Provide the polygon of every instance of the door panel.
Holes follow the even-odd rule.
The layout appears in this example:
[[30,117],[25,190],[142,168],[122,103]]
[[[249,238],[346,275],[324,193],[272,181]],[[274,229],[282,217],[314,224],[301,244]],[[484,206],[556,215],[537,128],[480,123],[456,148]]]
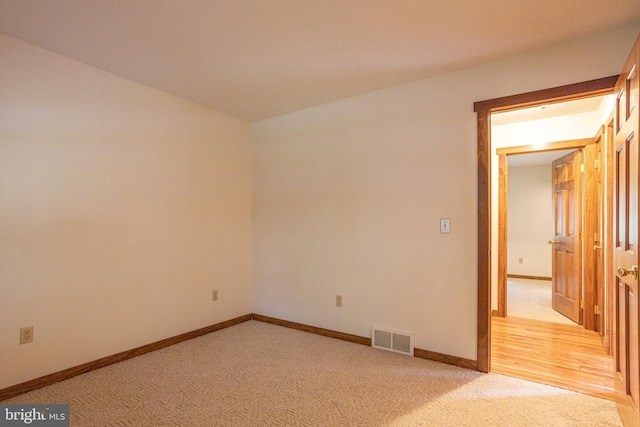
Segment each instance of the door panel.
[[640,425],[640,370],[639,349],[638,250],[638,171],[640,160],[638,133],[639,126],[638,113],[639,88],[637,67],[640,51],[640,37],[636,42],[626,63],[616,85],[615,127],[614,182],[613,200],[614,218],[614,268],[616,266],[614,306],[615,313],[614,336],[614,347],[616,366],[615,384],[621,417],[626,425]]
[[638,279],[637,275],[638,255],[637,249],[638,237],[637,223],[638,219],[638,169],[639,157],[638,140],[634,131],[628,138],[621,137],[616,140],[616,154],[615,158],[616,184],[614,191],[614,207],[616,211],[616,223],[614,228],[616,236],[614,252],[615,264],[618,268],[616,277],[617,289],[615,308],[617,313],[616,332],[616,353],[617,389],[637,412],[640,393],[638,377],[639,373],[638,346]]
[[582,159],[582,152],[578,150],[553,161],[554,211],[554,231],[551,243],[553,247],[552,270],[552,307],[559,312],[577,323],[582,323],[582,312],[580,305],[582,294],[582,244],[581,240],[582,214],[582,175],[581,171]]

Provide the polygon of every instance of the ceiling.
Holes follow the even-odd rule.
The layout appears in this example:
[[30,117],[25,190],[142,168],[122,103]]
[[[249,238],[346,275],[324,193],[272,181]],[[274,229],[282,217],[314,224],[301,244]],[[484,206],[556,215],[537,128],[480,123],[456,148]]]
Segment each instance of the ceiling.
[[0,0],[0,32],[127,78],[249,121],[255,121],[386,87],[396,85],[581,37],[616,27],[640,22],[640,1],[634,0],[228,0]]
[[577,150],[573,149],[574,150],[562,150],[546,152],[512,155],[508,156],[508,165],[509,169],[524,167],[543,166],[549,166],[550,170],[553,161],[563,156]]
[[613,94],[605,95],[593,96],[585,98],[548,104],[539,106],[524,108],[491,114],[491,125],[500,125],[511,124],[524,121],[539,120],[584,113],[592,113],[597,111],[603,102],[608,101],[613,109]]

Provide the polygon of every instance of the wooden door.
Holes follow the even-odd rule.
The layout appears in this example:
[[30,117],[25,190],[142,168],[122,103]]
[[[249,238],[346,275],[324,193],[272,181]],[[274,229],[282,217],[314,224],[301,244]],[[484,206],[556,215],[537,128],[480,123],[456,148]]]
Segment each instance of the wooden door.
[[614,246],[614,264],[616,268],[614,302],[615,319],[614,324],[615,376],[615,386],[618,396],[619,408],[623,421],[628,425],[640,425],[640,370],[638,331],[639,318],[638,304],[638,187],[640,155],[638,136],[639,121],[638,116],[639,105],[638,80],[639,38],[636,42],[616,85],[615,126],[615,134],[613,159],[614,165],[614,192],[613,196],[614,212],[613,220]]
[[601,126],[591,144],[584,146],[584,204],[583,260],[584,264],[583,275],[583,325],[585,329],[595,330],[604,338],[605,325],[604,272],[604,241],[603,225],[604,217],[603,213],[604,199],[604,153],[605,127]]
[[553,211],[554,223],[553,238],[549,242],[552,246],[552,307],[559,312],[577,323],[582,323],[582,311],[580,305],[582,298],[582,244],[581,240],[582,220],[582,151],[577,150],[553,161]]

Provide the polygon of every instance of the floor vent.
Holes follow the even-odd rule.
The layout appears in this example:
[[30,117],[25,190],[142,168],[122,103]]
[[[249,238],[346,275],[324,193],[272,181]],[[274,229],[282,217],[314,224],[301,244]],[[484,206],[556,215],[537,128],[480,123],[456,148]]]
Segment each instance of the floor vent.
[[391,351],[412,356],[414,355],[414,333],[403,332],[382,328],[374,327],[372,329],[372,347]]

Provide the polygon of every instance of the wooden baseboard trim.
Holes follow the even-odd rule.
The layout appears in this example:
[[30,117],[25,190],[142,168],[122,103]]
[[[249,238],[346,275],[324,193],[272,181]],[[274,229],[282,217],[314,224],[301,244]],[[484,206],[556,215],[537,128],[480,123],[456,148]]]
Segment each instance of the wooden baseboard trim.
[[319,335],[351,342],[368,346],[371,346],[371,339],[364,337],[336,331],[312,326],[294,322],[284,320],[258,314],[253,314],[253,319],[264,322],[312,333]]
[[422,349],[414,348],[414,356],[429,360],[443,363],[467,369],[474,370],[478,370],[478,366],[477,361],[449,355]]
[[535,276],[523,275],[507,274],[507,277],[510,278],[528,279],[535,280],[540,280],[551,281],[552,279],[551,277]]
[[[253,319],[260,321],[290,328],[329,337],[364,345],[371,346],[371,338],[364,337],[312,326],[261,315],[257,314],[253,314]],[[414,348],[414,356],[425,359],[439,362],[464,368],[473,370],[477,370],[477,361],[448,355],[418,348]]]
[[238,324],[251,320],[252,316],[248,314],[216,324],[155,342],[86,363],[38,378],[5,388],[0,390],[0,401],[64,380],[116,363],[142,355],[166,347]]

